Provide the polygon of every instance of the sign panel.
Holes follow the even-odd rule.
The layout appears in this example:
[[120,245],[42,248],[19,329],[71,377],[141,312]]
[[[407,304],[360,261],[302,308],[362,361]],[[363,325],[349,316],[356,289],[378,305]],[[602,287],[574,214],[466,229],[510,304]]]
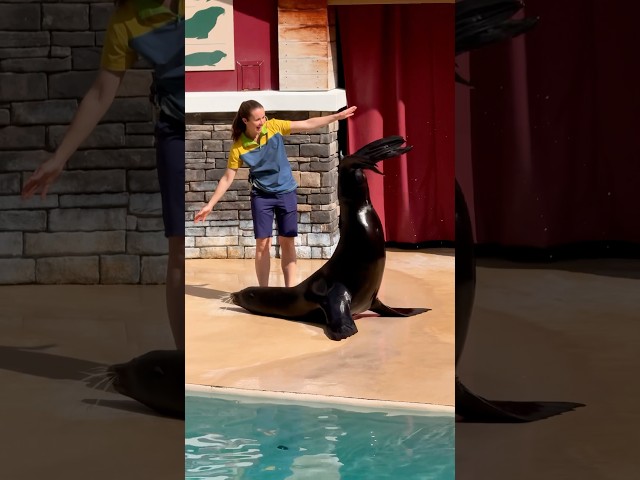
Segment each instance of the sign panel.
[[186,0],[185,7],[185,71],[218,71],[235,69],[234,52],[233,7],[233,0]]

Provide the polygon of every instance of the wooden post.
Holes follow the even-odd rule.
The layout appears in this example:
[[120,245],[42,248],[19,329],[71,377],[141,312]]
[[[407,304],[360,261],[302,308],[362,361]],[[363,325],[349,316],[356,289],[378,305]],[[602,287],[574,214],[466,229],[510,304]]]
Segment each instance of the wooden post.
[[307,91],[330,90],[336,87],[337,69],[335,65],[335,36],[330,33],[330,22],[327,6],[327,0],[311,0],[307,1],[279,0],[278,7],[279,90],[284,91]]

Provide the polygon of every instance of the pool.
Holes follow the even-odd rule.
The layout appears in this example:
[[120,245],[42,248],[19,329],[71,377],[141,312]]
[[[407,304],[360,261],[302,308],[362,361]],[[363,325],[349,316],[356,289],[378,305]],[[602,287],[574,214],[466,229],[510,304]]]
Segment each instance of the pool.
[[185,455],[185,479],[220,480],[251,479],[264,480],[453,480],[455,476],[454,461],[454,416],[445,412],[398,410],[393,411],[360,407],[299,403],[247,397],[229,397],[187,392],[186,400]]

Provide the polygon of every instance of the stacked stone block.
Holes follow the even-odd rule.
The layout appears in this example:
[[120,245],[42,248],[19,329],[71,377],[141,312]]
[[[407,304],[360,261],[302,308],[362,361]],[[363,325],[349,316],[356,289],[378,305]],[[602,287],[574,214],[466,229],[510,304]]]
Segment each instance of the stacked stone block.
[[110,284],[163,283],[165,278],[167,242],[164,238],[153,145],[154,112],[148,99],[151,76],[148,66],[141,62],[126,74],[117,98],[103,120],[74,156],[44,199],[38,197],[25,201],[20,196],[21,187],[31,174],[59,144],[79,103],[96,76],[106,27],[114,2],[92,0],[58,1],[2,0],[0,4],[0,284],[53,283]]
[[[186,166],[186,258],[255,258],[255,244],[250,206],[250,186],[248,180],[248,169],[244,167],[238,170],[234,182],[205,222],[193,223],[194,214],[211,198],[218,181],[226,169],[229,150],[231,146],[231,125],[234,114],[187,114],[185,158]],[[327,126],[309,133],[292,134],[284,137],[286,150],[298,187],[298,222],[299,234],[296,240],[297,257],[324,259],[330,258],[339,239],[338,225],[337,172],[338,160],[337,121]],[[329,114],[328,112],[267,112],[269,117],[287,120],[299,120]],[[275,220],[271,255],[279,256]]]

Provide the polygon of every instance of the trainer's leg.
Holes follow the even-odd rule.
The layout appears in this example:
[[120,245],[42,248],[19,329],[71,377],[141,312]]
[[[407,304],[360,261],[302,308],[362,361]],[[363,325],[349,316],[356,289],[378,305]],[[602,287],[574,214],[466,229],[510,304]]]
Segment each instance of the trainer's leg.
[[256,239],[256,244],[255,267],[258,280],[259,286],[264,287],[268,286],[269,282],[270,262],[270,258],[271,236],[266,238],[260,238]]
[[295,237],[287,237],[279,236],[281,264],[282,270],[284,275],[285,285],[287,287],[295,286],[298,282],[296,280],[296,271],[297,263],[295,245]]
[[185,346],[185,256],[184,252],[185,244],[184,237],[169,237],[169,249],[167,270],[166,277],[166,305],[171,329],[177,350],[184,350]]
[[165,298],[167,313],[174,342],[178,350],[184,350],[185,346],[184,282],[185,278],[184,254],[185,240],[185,204],[184,195],[185,173],[184,153],[185,137],[184,124],[161,116],[156,125],[156,153],[157,167],[162,203],[162,211],[165,233],[169,243],[168,259],[166,275]]
[[255,268],[259,286],[264,287],[268,286],[269,282],[270,262],[270,252],[273,220],[274,216],[274,196],[258,192],[256,189],[253,189],[250,196],[254,234],[256,241]]
[[294,191],[280,195],[275,210],[279,234],[281,265],[285,280],[285,286],[290,287],[296,285],[296,262],[295,239],[298,233],[297,222],[297,194],[295,190]]

